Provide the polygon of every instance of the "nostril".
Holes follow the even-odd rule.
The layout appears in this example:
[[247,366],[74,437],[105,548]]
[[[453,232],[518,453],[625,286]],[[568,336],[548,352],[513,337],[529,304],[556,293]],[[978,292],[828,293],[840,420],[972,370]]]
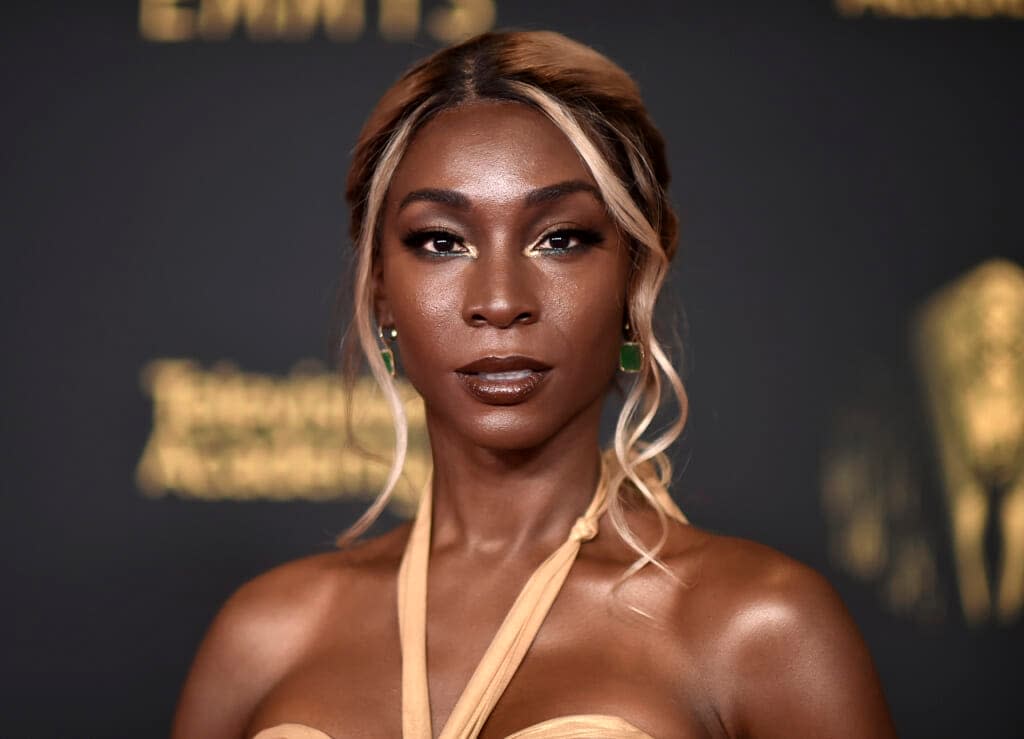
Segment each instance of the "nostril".
[[539,312],[534,306],[522,303],[515,305],[508,301],[493,300],[490,305],[478,303],[467,306],[463,315],[463,319],[468,326],[493,326],[499,328],[508,328],[518,325],[526,325],[537,321]]

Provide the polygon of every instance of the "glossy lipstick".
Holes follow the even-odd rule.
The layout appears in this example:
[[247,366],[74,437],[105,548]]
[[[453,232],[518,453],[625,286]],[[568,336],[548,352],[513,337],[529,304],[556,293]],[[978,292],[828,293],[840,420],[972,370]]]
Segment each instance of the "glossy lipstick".
[[550,366],[531,358],[523,356],[510,356],[506,357],[485,357],[456,370],[458,377],[468,392],[478,400],[489,405],[511,405],[523,402],[537,389],[549,372]]

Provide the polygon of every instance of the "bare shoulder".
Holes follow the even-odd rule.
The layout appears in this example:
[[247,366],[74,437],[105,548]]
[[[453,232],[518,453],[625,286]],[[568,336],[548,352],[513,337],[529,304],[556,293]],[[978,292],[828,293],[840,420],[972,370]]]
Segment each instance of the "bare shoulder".
[[695,644],[720,716],[732,735],[780,736],[881,737],[895,736],[873,662],[854,621],[834,588],[815,570],[771,548],[746,540],[691,530],[689,554],[676,560],[676,571],[687,584],[679,604],[686,609],[680,616],[688,643]]
[[396,572],[408,526],[402,526],[380,537],[369,539],[345,550],[311,556],[285,563],[245,583],[229,597],[211,624],[199,648],[181,694],[173,729],[173,737],[240,737],[255,706],[279,680],[313,648],[324,626],[337,617],[346,602],[357,600]]
[[719,618],[723,611],[734,616],[726,621],[730,629],[757,627],[787,628],[804,619],[812,617],[819,622],[848,619],[845,608],[833,587],[815,570],[772,548],[749,540],[713,534],[697,530],[699,545],[695,550],[699,556],[691,559],[679,574],[692,585],[696,603],[717,610]]
[[407,527],[403,526],[379,537],[362,541],[347,549],[310,556],[279,565],[244,584],[227,600],[211,627],[208,635],[227,648],[239,648],[253,662],[272,665],[294,653],[315,636],[319,622],[328,617],[335,618],[338,606],[355,597],[357,591],[366,587],[366,582],[384,578],[397,571]]

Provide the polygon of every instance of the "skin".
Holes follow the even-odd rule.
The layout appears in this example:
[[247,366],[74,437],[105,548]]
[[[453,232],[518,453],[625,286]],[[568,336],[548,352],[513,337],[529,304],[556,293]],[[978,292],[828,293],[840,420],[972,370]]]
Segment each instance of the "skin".
[[[430,690],[436,736],[514,598],[535,567],[559,545],[592,496],[598,478],[598,416],[616,366],[629,264],[626,244],[597,196],[586,187],[529,205],[527,196],[560,183],[595,183],[563,133],[535,110],[513,103],[476,102],[441,114],[417,133],[392,182],[385,206],[376,276],[378,320],[399,329],[398,350],[404,371],[424,397],[435,465],[434,520],[427,613]],[[815,572],[764,546],[674,524],[661,557],[683,586],[651,567],[630,578],[614,598],[608,592],[636,555],[620,540],[605,515],[598,537],[585,544],[537,639],[479,736],[497,738],[558,715],[593,713],[618,715],[655,737],[892,737],[894,733],[872,661],[849,615],[830,586]],[[243,737],[279,723],[305,723],[337,737],[400,737],[400,656],[397,635],[396,575],[410,527],[405,525],[357,547],[288,563],[244,585],[224,606],[203,642],[183,691],[173,737]],[[534,356],[553,368],[527,401],[509,406],[486,405],[466,392],[453,370],[483,356]],[[630,510],[629,522],[644,540],[655,542],[661,530],[651,510]],[[597,232],[601,240],[588,246],[550,233],[568,228]],[[425,198],[423,190],[458,192],[461,205]],[[455,239],[409,237],[409,233],[442,228]],[[629,607],[644,610],[652,619],[637,618]]]

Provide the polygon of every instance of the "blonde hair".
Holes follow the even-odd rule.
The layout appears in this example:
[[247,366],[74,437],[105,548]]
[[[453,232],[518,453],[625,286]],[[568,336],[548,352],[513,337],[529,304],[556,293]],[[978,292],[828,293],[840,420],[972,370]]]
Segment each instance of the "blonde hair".
[[[651,562],[664,569],[657,556],[667,537],[669,517],[682,518],[667,494],[673,468],[665,452],[681,433],[687,416],[687,397],[681,380],[653,329],[655,304],[676,247],[677,221],[666,196],[669,177],[662,137],[648,117],[635,83],[621,68],[594,50],[554,32],[506,32],[485,34],[440,51],[412,67],[384,95],[365,124],[355,149],[345,192],[351,208],[350,233],[355,246],[354,316],[341,348],[346,371],[352,376],[359,371],[359,349],[392,409],[396,442],[386,486],[360,518],[338,540],[343,545],[362,535],[383,510],[401,476],[407,449],[408,425],[399,395],[378,350],[374,316],[373,272],[381,210],[393,174],[416,131],[437,112],[476,100],[512,101],[528,105],[542,112],[564,133],[588,167],[614,220],[629,238],[633,263],[627,291],[627,315],[636,340],[643,346],[645,361],[625,398],[616,424],[613,446],[604,452],[611,522],[622,538],[639,555],[624,578]],[[626,521],[625,502],[631,490],[657,512],[663,531],[652,547],[639,540]],[[666,429],[645,440],[667,392],[678,406],[678,413]]]

